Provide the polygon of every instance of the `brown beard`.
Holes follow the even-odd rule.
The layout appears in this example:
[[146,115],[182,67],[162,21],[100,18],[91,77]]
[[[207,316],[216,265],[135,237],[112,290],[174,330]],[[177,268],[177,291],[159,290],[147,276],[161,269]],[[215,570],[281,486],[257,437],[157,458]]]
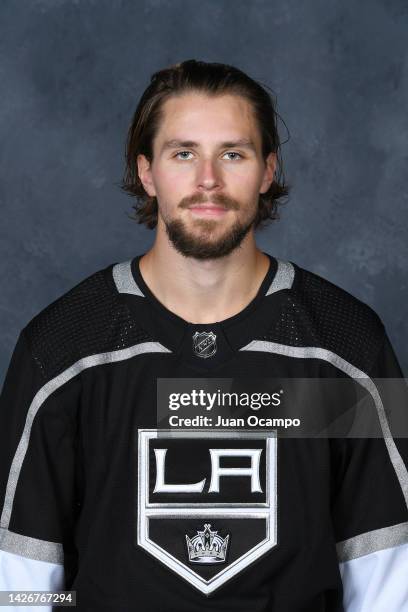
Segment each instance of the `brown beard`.
[[[217,259],[226,256],[239,246],[244,238],[248,233],[253,225],[255,220],[255,216],[248,222],[245,225],[237,221],[232,227],[226,235],[222,236],[217,240],[206,240],[205,236],[201,236],[197,237],[188,232],[183,221],[179,219],[169,221],[165,221],[166,232],[170,240],[178,252],[185,256],[201,260]],[[201,219],[196,221],[206,230],[205,234],[211,234],[212,229],[216,227],[216,221]]]

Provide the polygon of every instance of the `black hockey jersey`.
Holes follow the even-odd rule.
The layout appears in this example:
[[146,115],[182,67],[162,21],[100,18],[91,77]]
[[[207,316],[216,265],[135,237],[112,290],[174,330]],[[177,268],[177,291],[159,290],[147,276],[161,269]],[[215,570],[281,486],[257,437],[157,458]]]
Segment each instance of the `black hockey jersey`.
[[[270,267],[255,298],[239,314],[212,324],[192,324],[170,311],[151,293],[139,270],[139,257],[98,270],[40,312],[20,332],[5,379],[0,404],[0,590],[75,591],[78,611],[200,612],[207,609],[240,612],[399,612],[408,610],[408,504],[407,440],[391,435],[387,400],[376,380],[403,377],[381,320],[371,308],[330,282],[292,263],[270,257]],[[159,420],[159,381],[235,380],[240,385],[260,379],[352,379],[370,397],[382,436],[375,437],[289,437],[280,434],[279,427],[252,427],[245,421],[210,428],[202,418],[195,423],[178,418]]]

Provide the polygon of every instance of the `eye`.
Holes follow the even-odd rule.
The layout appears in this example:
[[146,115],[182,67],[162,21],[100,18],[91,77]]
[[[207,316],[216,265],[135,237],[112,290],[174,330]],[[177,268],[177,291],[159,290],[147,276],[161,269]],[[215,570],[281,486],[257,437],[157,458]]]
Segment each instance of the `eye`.
[[[178,156],[184,154],[191,154],[191,152],[187,151],[181,151],[177,153],[176,153],[174,157],[178,158]],[[184,160],[188,158],[186,157],[182,156],[184,157],[179,158],[180,159],[184,159]]]
[[[231,155],[238,156],[238,158],[242,159],[242,155],[236,152],[232,151],[225,153],[225,155]],[[235,159],[237,159],[236,157]]]

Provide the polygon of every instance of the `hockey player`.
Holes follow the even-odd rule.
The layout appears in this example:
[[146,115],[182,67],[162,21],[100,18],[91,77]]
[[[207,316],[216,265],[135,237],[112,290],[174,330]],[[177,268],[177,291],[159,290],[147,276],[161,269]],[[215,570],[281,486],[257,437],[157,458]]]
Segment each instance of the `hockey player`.
[[[0,407],[0,591],[73,591],[80,611],[198,612],[204,610],[244,612],[400,612],[408,610],[408,483],[406,439],[392,435],[389,418],[392,401],[377,381],[403,376],[381,320],[371,308],[337,286],[292,262],[279,260],[256,247],[255,230],[277,216],[277,207],[289,190],[283,178],[274,102],[264,88],[235,67],[190,60],[156,73],[140,100],[129,131],[124,189],[137,199],[137,220],[156,231],[152,249],[127,261],[114,263],[90,275],[30,320],[18,337],[4,383]],[[277,429],[244,426],[208,428],[216,409],[202,413],[201,427],[162,427],[158,410],[165,384],[184,384],[185,397],[203,381],[234,379],[242,390],[258,380],[336,379],[353,382],[366,394],[380,431],[380,436],[286,437]],[[338,396],[347,411],[347,394]],[[362,405],[355,404],[353,414],[358,416]],[[316,413],[327,407],[315,404]]]

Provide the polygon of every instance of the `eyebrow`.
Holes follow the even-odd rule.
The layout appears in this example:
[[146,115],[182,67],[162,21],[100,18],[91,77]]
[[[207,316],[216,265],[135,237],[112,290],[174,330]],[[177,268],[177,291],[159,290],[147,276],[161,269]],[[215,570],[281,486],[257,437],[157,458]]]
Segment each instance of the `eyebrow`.
[[[245,148],[250,149],[256,152],[255,144],[249,139],[243,139],[226,141],[219,144],[219,148],[230,148],[241,147]],[[174,139],[164,142],[162,147],[162,151],[167,149],[183,147],[190,148],[197,147],[201,146],[197,142],[188,140],[185,141],[181,140]]]

